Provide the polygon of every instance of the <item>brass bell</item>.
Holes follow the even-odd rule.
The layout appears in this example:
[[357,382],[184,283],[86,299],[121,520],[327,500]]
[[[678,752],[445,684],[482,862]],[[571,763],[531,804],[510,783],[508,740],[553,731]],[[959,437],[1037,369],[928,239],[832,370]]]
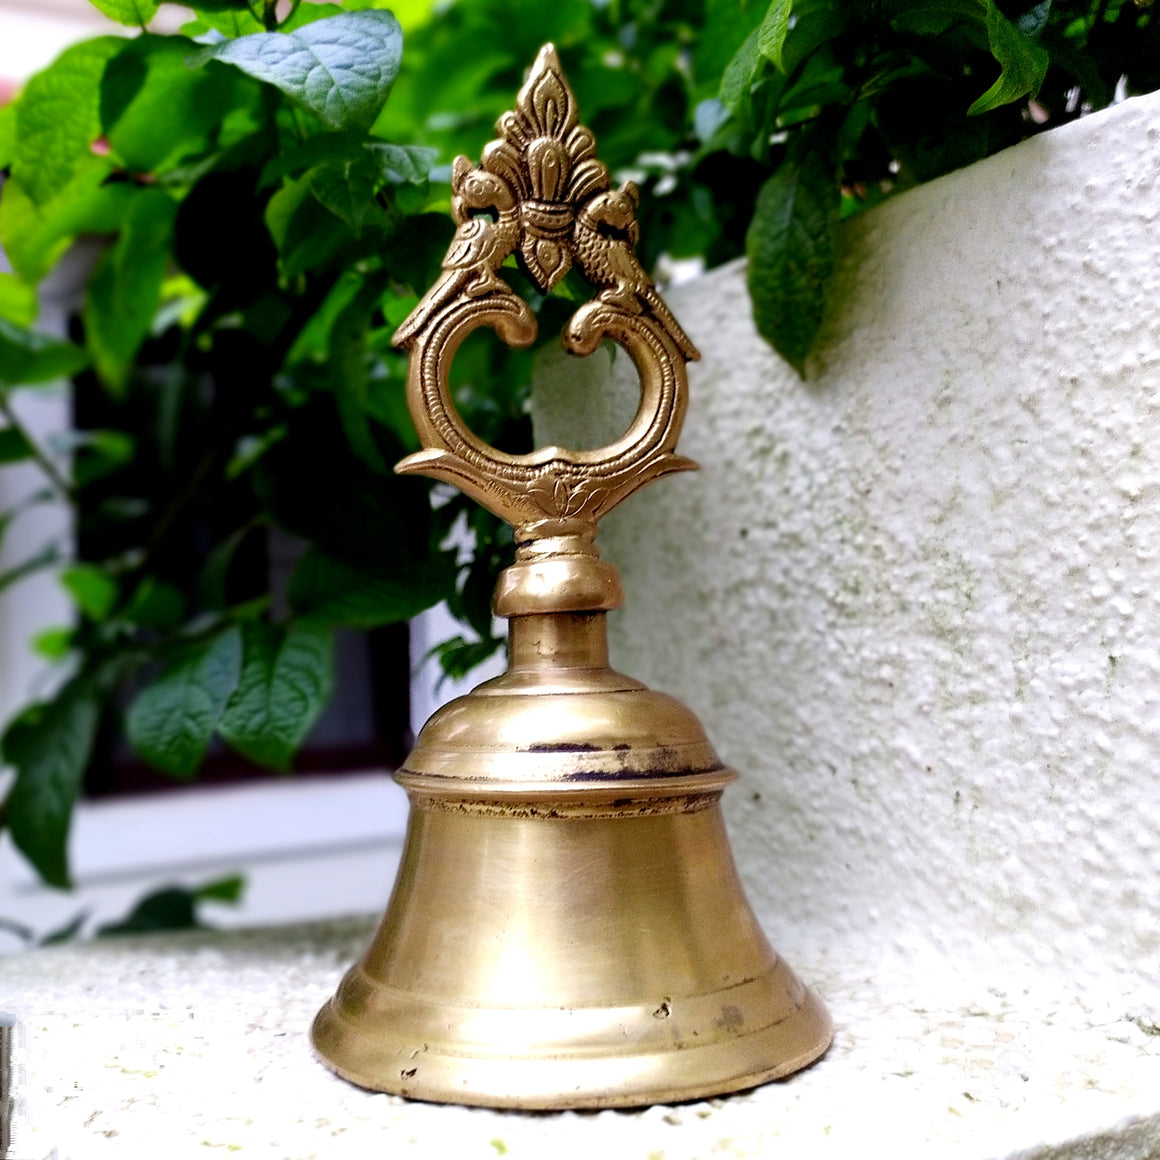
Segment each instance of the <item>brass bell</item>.
[[[459,158],[453,168],[453,212],[459,227],[441,276],[395,337],[410,353],[409,405],[424,448],[397,468],[450,481],[514,525],[519,550],[497,586],[494,611],[510,620],[509,670],[433,714],[397,778],[410,797],[411,815],[398,880],[376,938],[314,1021],[312,1042],[325,1065],[360,1086],[425,1100],[526,1109],[617,1107],[682,1100],[734,1091],[788,1074],[819,1058],[832,1039],[825,1008],[769,946],[745,898],[731,855],[720,806],[721,793],[737,775],[721,764],[696,718],[683,704],[609,668],[605,617],[623,601],[619,577],[593,545],[598,519],[633,491],[662,474],[696,466],[674,452],[686,402],[685,361],[698,355],[635,259],[637,191],[613,188],[550,45],[542,49],[513,110],[503,116],[478,168]],[[514,346],[535,339],[535,317],[497,272],[509,254],[537,255],[536,280],[548,287],[574,263],[600,292],[570,320],[562,339],[572,353],[589,354],[605,337],[624,345],[641,374],[641,404],[628,433],[606,449],[578,452],[551,447],[518,457],[483,444],[462,424],[448,392],[448,368],[460,341],[483,324]],[[555,167],[551,184],[540,173],[546,156]]]

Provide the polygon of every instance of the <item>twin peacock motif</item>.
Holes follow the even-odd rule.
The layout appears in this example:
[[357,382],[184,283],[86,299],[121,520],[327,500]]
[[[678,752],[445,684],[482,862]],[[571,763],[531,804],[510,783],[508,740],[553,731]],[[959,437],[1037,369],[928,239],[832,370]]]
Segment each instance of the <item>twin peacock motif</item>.
[[[452,215],[457,227],[438,279],[395,333],[394,344],[412,352],[409,401],[425,450],[404,460],[398,470],[426,473],[455,483],[531,537],[560,534],[562,524],[595,520],[626,495],[658,475],[695,466],[673,452],[685,405],[684,362],[700,357],[637,259],[639,191],[632,181],[614,189],[607,167],[596,158],[596,140],[579,121],[575,100],[552,45],[542,48],[512,111],[502,115],[477,167],[460,155],[451,167]],[[642,401],[637,420],[626,437],[600,454],[547,448],[528,456],[507,456],[479,442],[461,423],[447,393],[447,370],[459,342],[475,326],[491,324],[510,345],[529,345],[536,335],[535,315],[498,272],[513,255],[538,290],[545,295],[575,266],[597,290],[596,297],[578,310],[562,335],[565,346],[576,354],[588,354],[606,337],[627,348],[641,373]]]

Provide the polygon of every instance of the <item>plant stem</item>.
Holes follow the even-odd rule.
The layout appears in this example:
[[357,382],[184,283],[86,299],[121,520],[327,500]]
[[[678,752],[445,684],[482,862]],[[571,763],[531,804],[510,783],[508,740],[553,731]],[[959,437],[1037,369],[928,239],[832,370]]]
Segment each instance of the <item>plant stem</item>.
[[300,144],[305,144],[308,138],[308,133],[301,116],[300,111],[296,106],[292,105],[290,107],[291,118]]
[[50,457],[29,434],[28,430],[14,412],[8,395],[0,390],[0,413],[11,427],[24,439],[31,451],[34,458],[60,496],[68,502],[75,505],[76,499],[75,491]]

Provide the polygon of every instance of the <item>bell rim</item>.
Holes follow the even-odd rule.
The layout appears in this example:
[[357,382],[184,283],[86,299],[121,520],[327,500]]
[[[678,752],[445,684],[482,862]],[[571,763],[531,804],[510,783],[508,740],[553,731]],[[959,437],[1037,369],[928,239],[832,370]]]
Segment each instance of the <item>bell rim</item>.
[[[309,1035],[315,1057],[337,1076],[365,1090],[392,1094],[413,1101],[524,1111],[597,1110],[679,1104],[743,1092],[795,1074],[819,1061],[832,1046],[835,1031],[828,1011],[816,992],[800,983],[780,958],[777,964],[801,989],[802,1000],[794,1013],[785,1020],[728,1039],[661,1052],[608,1054],[581,1061],[583,1069],[596,1077],[596,1082],[575,1084],[577,1060],[555,1060],[541,1056],[505,1057],[481,1054],[470,1059],[486,1077],[486,1082],[474,1085],[462,1077],[464,1054],[414,1053],[414,1068],[402,1067],[397,1080],[376,1076],[335,1059],[322,1045],[332,1021],[343,1028],[357,1028],[357,1023],[342,1015],[335,996],[328,1000],[313,1020]],[[793,1052],[778,1051],[776,1059],[755,1067],[753,1061],[739,1067],[743,1048],[757,1049],[768,1040],[771,1053],[791,1028],[793,1022],[805,1043]],[[429,1076],[431,1063],[445,1059],[460,1083],[416,1080],[421,1062]],[[549,1091],[544,1081],[558,1061],[573,1073],[560,1090]],[[637,1078],[608,1082],[618,1067]],[[670,1079],[659,1082],[638,1077],[667,1073]],[[508,1095],[496,1090],[507,1085]],[[687,1071],[689,1080],[678,1078]]]

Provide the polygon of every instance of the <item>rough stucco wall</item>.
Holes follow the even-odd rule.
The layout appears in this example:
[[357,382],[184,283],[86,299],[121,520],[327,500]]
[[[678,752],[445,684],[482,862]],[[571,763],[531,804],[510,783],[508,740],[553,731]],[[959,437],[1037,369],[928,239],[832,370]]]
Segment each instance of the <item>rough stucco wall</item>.
[[[700,715],[723,758],[745,775],[725,796],[735,853],[756,910],[780,950],[823,945],[833,954],[941,951],[965,969],[1056,969],[1139,992],[1160,986],[1160,261],[1160,96],[1149,96],[1085,119],[912,192],[848,224],[821,350],[805,384],[754,335],[740,263],[673,290],[668,299],[704,356],[690,371],[691,403],[680,450],[701,462],[702,472],[662,480],[605,520],[600,544],[624,575],[628,605],[613,617],[614,664],[686,701]],[[588,445],[625,424],[634,404],[636,375],[624,355],[608,361],[545,360],[534,405],[539,442]]]

